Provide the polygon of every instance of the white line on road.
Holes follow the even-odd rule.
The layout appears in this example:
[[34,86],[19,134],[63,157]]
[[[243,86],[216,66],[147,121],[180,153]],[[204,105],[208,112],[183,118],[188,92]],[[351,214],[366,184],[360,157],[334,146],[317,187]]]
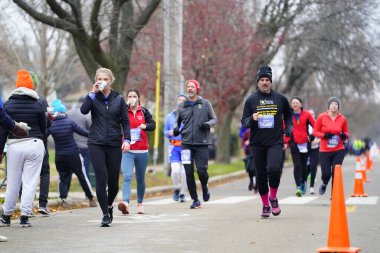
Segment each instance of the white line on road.
[[174,199],[168,198],[164,198],[166,199],[161,199],[155,200],[144,202],[144,205],[164,205],[176,203],[179,203],[172,200]]
[[297,204],[305,204],[310,202],[318,198],[317,196],[306,196],[300,197],[292,196],[290,197],[289,197],[279,200],[279,203],[282,204],[296,205]]
[[205,203],[206,204],[233,204],[242,202],[252,200],[258,198],[257,196],[232,196],[234,197],[229,197],[217,200],[215,200]]
[[350,197],[350,198],[346,200],[346,205],[376,205],[378,200],[378,198],[377,196],[373,196],[371,197]]

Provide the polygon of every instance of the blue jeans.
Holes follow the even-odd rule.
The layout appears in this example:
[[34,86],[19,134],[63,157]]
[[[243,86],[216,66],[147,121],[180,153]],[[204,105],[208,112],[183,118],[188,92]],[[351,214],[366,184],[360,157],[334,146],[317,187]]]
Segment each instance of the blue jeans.
[[122,161],[121,165],[122,169],[123,179],[122,189],[123,199],[124,200],[129,203],[131,192],[131,187],[133,176],[133,168],[135,167],[136,174],[137,190],[137,203],[142,203],[144,198],[145,190],[145,174],[148,162],[149,154],[148,152],[142,153],[134,153],[128,152],[122,154]]

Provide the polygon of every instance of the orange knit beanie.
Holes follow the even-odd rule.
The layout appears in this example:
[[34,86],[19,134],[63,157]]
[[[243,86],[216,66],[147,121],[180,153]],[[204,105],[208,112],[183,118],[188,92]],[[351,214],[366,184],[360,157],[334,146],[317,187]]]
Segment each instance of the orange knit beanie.
[[30,73],[26,70],[22,70],[24,69],[20,70],[17,73],[16,88],[23,87],[30,89],[34,89],[33,80]]

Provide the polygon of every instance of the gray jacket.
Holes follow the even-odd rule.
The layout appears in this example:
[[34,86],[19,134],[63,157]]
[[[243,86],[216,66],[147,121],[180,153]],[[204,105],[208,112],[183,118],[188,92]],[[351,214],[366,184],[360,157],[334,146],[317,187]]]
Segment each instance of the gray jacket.
[[[72,119],[75,123],[84,129],[89,130],[92,122],[91,119],[91,115],[89,114],[83,115],[81,112],[79,106],[78,108],[74,108],[68,111],[67,113],[68,117]],[[74,133],[74,139],[77,145],[80,149],[86,149],[88,148],[87,143],[87,139],[89,138]]]
[[[211,145],[212,143],[211,136],[209,128],[215,125],[217,120],[212,106],[209,101],[199,96],[198,97],[193,106],[189,100],[187,100],[178,105],[178,112],[176,121],[174,127],[180,126],[182,122],[183,127],[180,131],[182,135],[182,144],[193,145]],[[208,129],[203,127],[201,127],[205,124],[209,125]]]

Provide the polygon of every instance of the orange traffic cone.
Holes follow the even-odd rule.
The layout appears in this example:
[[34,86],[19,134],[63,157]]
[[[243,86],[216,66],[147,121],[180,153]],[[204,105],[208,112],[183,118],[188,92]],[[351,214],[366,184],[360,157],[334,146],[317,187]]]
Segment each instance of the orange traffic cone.
[[336,165],[334,172],[334,181],[332,195],[332,203],[331,205],[330,216],[329,233],[328,238],[327,247],[319,248],[315,251],[320,252],[340,252],[353,253],[361,251],[361,248],[351,247],[350,246],[349,234],[348,227],[346,209],[345,202],[343,182],[341,165]]
[[367,179],[366,173],[366,170],[365,165],[366,167],[366,162],[364,161],[364,157],[362,161],[360,156],[357,156],[356,161],[356,165],[355,172],[359,172],[359,170],[362,174],[363,182],[368,182],[371,180]]
[[373,162],[370,157],[370,152],[367,152],[366,155],[366,165],[365,169],[367,170],[371,170],[373,167]]
[[364,182],[362,171],[356,171],[355,174],[355,178],[354,193],[351,194],[351,197],[366,197],[369,195],[364,192],[363,180]]

